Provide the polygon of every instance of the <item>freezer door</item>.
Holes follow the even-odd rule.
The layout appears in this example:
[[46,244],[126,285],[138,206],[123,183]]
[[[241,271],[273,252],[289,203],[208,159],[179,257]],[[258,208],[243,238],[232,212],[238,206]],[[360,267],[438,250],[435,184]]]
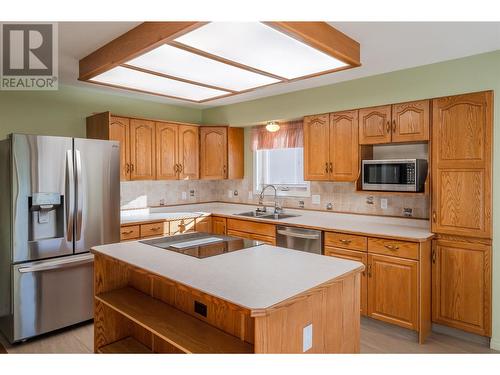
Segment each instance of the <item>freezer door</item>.
[[11,342],[18,341],[57,329],[91,319],[93,315],[93,254],[84,254],[16,265],[12,267],[14,308],[13,315],[13,337],[8,337]]
[[12,134],[12,176],[11,180],[12,188],[12,217],[13,251],[12,258],[13,262],[29,261],[65,255],[73,253],[72,220],[74,212],[73,163],[73,138]]
[[117,242],[120,240],[120,193],[119,142],[84,139],[74,139],[75,161],[76,208],[75,225],[75,253],[88,252],[92,246]]

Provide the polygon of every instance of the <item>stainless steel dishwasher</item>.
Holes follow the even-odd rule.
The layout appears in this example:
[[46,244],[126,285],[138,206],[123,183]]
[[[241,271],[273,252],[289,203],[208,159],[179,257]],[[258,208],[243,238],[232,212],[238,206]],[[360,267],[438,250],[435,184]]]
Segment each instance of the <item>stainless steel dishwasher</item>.
[[322,232],[318,230],[302,229],[302,228],[282,226],[277,226],[276,245],[282,247],[314,253],[318,254],[322,254]]

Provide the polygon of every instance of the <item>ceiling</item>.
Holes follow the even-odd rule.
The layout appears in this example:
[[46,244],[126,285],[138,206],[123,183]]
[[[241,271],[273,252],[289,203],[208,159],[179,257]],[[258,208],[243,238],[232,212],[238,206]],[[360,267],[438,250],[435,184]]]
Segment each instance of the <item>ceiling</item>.
[[361,43],[361,67],[294,82],[274,85],[246,93],[201,104],[189,103],[180,100],[165,98],[147,94],[129,92],[125,90],[103,87],[78,81],[78,61],[105,44],[139,24],[141,22],[59,22],[59,57],[60,83],[86,87],[93,90],[107,91],[120,95],[198,108],[205,108],[235,103],[334,83],[403,69],[477,54],[500,49],[500,22],[490,23],[460,22],[415,23],[405,22],[328,22],[334,27]]

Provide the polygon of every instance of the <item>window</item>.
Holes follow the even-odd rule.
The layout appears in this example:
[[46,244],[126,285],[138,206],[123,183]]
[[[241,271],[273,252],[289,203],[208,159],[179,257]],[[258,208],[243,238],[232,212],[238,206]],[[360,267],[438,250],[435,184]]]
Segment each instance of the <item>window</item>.
[[[310,196],[310,182],[304,181],[303,154],[303,147],[295,148],[279,148],[255,150],[254,155],[254,193],[258,194],[264,185],[269,184],[275,185],[279,188],[278,195],[283,196],[294,196],[301,197]],[[264,193],[267,195],[273,195],[274,191],[269,189]]]

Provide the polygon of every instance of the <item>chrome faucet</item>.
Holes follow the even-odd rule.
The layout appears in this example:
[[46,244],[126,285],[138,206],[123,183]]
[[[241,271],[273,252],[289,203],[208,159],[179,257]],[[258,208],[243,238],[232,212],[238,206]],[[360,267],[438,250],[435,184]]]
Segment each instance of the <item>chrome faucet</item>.
[[259,206],[263,207],[261,208],[257,208],[258,213],[259,212],[266,212],[267,210],[265,205],[264,204],[264,193],[267,188],[273,188],[274,190],[274,212],[275,214],[279,214],[282,210],[281,206],[279,204],[277,194],[278,188],[275,186],[271,184],[266,184],[268,185],[264,185],[259,195]]

